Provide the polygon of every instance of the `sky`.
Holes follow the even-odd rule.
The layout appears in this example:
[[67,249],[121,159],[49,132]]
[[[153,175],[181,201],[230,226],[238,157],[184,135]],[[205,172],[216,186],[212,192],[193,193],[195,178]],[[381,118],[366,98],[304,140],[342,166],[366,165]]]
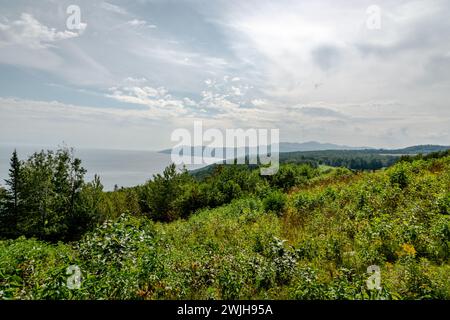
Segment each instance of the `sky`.
[[[63,143],[73,147],[154,150],[172,146],[171,133],[178,128],[192,129],[194,121],[202,120],[205,128],[279,128],[282,141],[297,142],[316,141],[358,146],[383,147],[401,147],[418,144],[450,144],[450,2],[446,0],[411,1],[322,0],[318,1],[212,0],[204,1],[184,0],[80,0],[0,1],[0,144],[27,145],[57,145]],[[74,16],[73,5],[79,8],[79,21]]]

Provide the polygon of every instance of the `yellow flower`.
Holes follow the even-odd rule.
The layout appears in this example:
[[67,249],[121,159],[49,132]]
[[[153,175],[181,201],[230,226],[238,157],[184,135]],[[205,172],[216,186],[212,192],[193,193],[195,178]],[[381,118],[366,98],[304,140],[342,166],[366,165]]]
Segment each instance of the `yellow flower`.
[[410,256],[414,257],[416,255],[416,251],[413,245],[405,243],[401,247],[401,251],[399,252],[398,253],[399,256]]

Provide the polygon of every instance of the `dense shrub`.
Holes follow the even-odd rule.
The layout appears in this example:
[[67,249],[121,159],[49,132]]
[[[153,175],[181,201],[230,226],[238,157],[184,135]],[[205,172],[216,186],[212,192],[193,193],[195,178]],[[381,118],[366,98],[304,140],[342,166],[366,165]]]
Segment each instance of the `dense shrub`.
[[397,186],[401,189],[403,189],[407,187],[409,182],[408,167],[408,165],[403,163],[400,163],[399,165],[391,169],[389,173],[390,180],[392,185],[396,185]]
[[442,214],[450,215],[450,193],[447,193],[438,198],[438,204],[441,215]]
[[271,186],[283,189],[285,192],[295,186],[297,186],[306,183],[307,180],[310,179],[318,174],[318,171],[309,165],[303,164],[304,165],[286,164],[280,167],[276,174],[265,177],[269,182]]
[[282,215],[282,214],[286,208],[287,204],[287,196],[283,193],[279,191],[274,191],[268,195],[263,201],[264,209],[267,211],[273,212],[279,214],[277,215]]

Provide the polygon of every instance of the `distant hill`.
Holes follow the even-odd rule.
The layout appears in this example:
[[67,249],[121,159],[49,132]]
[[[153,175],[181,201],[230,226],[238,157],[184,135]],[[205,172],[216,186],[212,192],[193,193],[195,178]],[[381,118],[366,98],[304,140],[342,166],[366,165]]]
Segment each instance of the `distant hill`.
[[[279,153],[301,152],[314,151],[338,150],[361,151],[367,153],[390,154],[400,155],[403,154],[426,154],[434,152],[444,151],[450,149],[450,146],[434,145],[419,145],[396,149],[383,149],[385,148],[378,149],[367,147],[355,147],[343,145],[339,145],[330,143],[322,143],[314,141],[299,143],[281,142],[279,146]],[[209,154],[215,155],[215,150],[212,148],[204,146],[203,151],[207,150]],[[160,150],[159,153],[170,154],[173,150],[171,149]],[[223,148],[223,154],[226,155],[227,148]],[[191,152],[193,155],[195,147],[191,147]],[[246,150],[245,154],[248,155],[248,148],[245,148]]]
[[400,149],[379,149],[377,150],[381,153],[396,154],[426,154],[430,153],[435,152],[445,151],[450,149],[450,146],[434,145],[418,145],[416,146],[412,146]]
[[[340,145],[329,143],[322,143],[314,141],[310,141],[308,142],[301,143],[283,142],[279,143],[279,152],[286,152],[309,151],[332,150],[356,150],[371,149],[367,147],[353,147],[344,145]],[[172,148],[159,151],[159,153],[169,154],[172,152]],[[214,148],[204,146],[202,151],[206,150],[213,152],[214,155]],[[195,147],[191,147],[191,154],[193,154]],[[227,148],[223,148],[224,155],[226,154]],[[248,151],[245,153],[248,154]]]
[[[325,165],[337,167],[345,167],[356,170],[375,170],[390,166],[397,162],[400,157],[406,155],[412,156],[420,154],[429,154],[443,151],[450,150],[450,146],[428,145],[419,145],[398,149],[358,149],[348,150],[344,149],[328,150],[301,151],[287,152],[280,152],[279,159],[280,163],[306,163],[314,166]],[[194,176],[201,178],[209,175],[219,163],[191,171]]]
[[[428,153],[444,151],[449,150],[450,146],[444,146],[428,144],[426,145],[420,145],[414,146],[398,149],[380,149],[364,148],[342,149],[331,149],[311,150],[293,151],[284,156],[289,158],[289,154],[297,153],[312,154],[316,151],[320,153],[326,153],[331,154],[335,153],[344,154],[371,154],[402,155],[428,154]],[[287,153],[285,152],[279,152],[282,153]]]
[[333,150],[353,150],[372,149],[368,147],[355,147],[343,145],[339,145],[330,143],[322,143],[314,141],[309,142],[299,143],[281,142],[279,148],[281,152],[287,152],[306,151],[310,151]]
[[411,156],[421,154],[427,154],[449,150],[450,146],[428,145],[419,145],[398,149],[373,149],[351,150],[328,150],[306,151],[301,151],[281,153],[279,157],[281,163],[310,163],[318,165],[324,164],[329,166],[342,167],[359,170],[374,170],[389,166],[395,163],[399,157],[406,155]]

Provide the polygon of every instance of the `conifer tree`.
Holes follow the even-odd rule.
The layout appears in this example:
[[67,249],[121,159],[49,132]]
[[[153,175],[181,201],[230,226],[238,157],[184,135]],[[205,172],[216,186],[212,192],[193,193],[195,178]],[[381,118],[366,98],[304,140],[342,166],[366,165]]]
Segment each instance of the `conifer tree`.
[[21,194],[22,182],[21,163],[18,157],[17,151],[15,149],[10,160],[9,178],[5,182],[7,187],[6,194],[6,198],[5,209],[1,219],[2,228],[2,232],[4,235],[11,236],[15,235],[17,232],[17,224],[19,217],[21,213]]

